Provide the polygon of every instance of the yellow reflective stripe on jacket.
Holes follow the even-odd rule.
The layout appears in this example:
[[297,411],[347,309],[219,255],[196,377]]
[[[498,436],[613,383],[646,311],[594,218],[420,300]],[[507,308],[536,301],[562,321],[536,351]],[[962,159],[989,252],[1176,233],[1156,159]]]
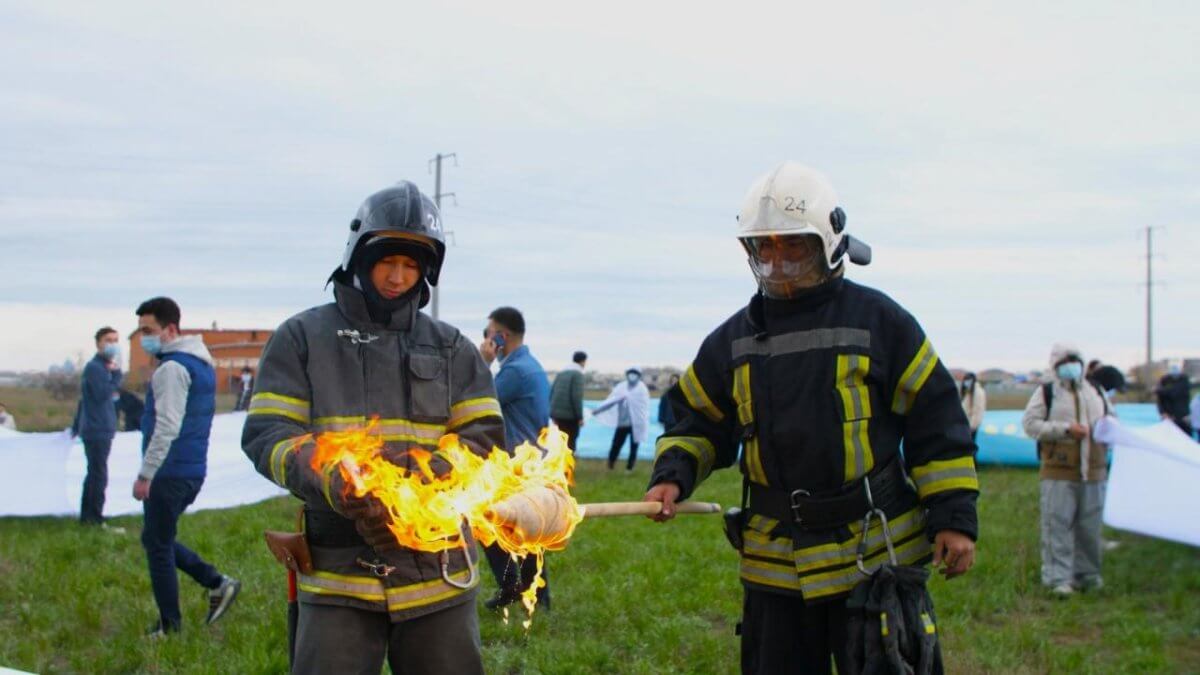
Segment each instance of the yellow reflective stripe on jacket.
[[836,379],[836,390],[840,397],[844,412],[843,435],[845,457],[844,468],[844,481],[852,481],[866,475],[875,465],[869,437],[869,419],[872,415],[870,395],[864,380],[870,369],[870,358],[864,355],[844,354],[837,356]]
[[893,399],[892,410],[898,414],[904,415],[911,411],[916,397],[921,388],[934,370],[938,362],[938,358],[927,337],[901,376]]
[[[754,425],[754,414],[750,376],[750,364],[746,363],[735,369],[733,379],[733,398],[737,406],[737,412],[738,424],[747,427]],[[763,469],[757,433],[744,441],[743,448],[747,476],[750,481],[763,485],[767,485],[767,479]]]
[[974,458],[970,455],[954,459],[935,461],[911,468],[910,473],[916,485],[919,498],[923,499],[934,494],[950,490],[962,489],[978,491],[979,487]]
[[298,573],[297,586],[299,590],[316,594],[352,597],[361,600],[383,604],[386,598],[382,582],[375,577],[342,575],[317,570],[310,574]]
[[743,580],[759,585],[784,589],[794,591],[802,591],[801,583],[793,566],[789,563],[776,564],[745,557],[741,557],[740,576]]
[[286,439],[275,444],[269,456],[268,466],[271,478],[276,484],[286,488],[286,462],[288,457],[298,451],[301,446],[312,437],[308,435]]
[[936,634],[936,626],[927,612],[922,612],[921,617],[924,627],[924,632],[927,634]]
[[[800,577],[801,589],[806,600],[847,592],[866,577],[854,565],[849,567],[826,573]],[[918,536],[896,547],[895,551],[899,564],[913,564],[930,554],[930,545],[926,538]],[[876,553],[865,558],[864,563],[869,572],[888,561],[887,549],[882,549]]]
[[[469,590],[454,587],[439,579],[398,587],[385,587],[378,578],[366,576],[341,575],[318,570],[310,574],[298,574],[298,590],[316,594],[350,597],[365,601],[377,603],[391,611],[400,611],[439,602]],[[470,568],[451,575],[451,579],[460,583],[470,576]]]
[[706,438],[699,436],[665,436],[659,438],[656,444],[656,460],[666,450],[674,448],[682,450],[694,457],[697,463],[697,480],[704,480],[711,472],[716,460],[716,453],[715,446]]
[[261,392],[253,395],[248,411],[249,415],[276,415],[285,417],[306,425],[310,422],[310,403],[304,400],[268,392]]
[[[794,553],[794,562],[798,572],[803,573],[807,571],[851,563],[855,562],[858,545],[861,539],[861,523],[856,523],[851,526],[851,537],[845,541],[797,549]],[[889,521],[889,528],[893,542],[898,542],[914,533],[924,529],[925,521],[919,508],[915,508]],[[873,520],[872,526],[868,532],[867,554],[871,555],[887,547],[879,520]]]
[[773,537],[746,529],[743,533],[744,553],[760,557],[781,560],[793,564],[793,545],[790,537]]
[[[378,419],[375,430],[385,441],[404,441],[432,445],[436,446],[441,438],[446,432],[446,427],[438,424],[420,423],[400,418]],[[368,423],[366,416],[333,416],[316,418],[313,422],[313,429],[318,432],[333,431],[343,431],[364,427]]]
[[490,416],[501,417],[501,406],[496,398],[484,397],[462,401],[451,406],[450,419],[446,427],[452,431],[478,419]]
[[690,406],[701,413],[713,422],[719,422],[723,420],[725,415],[712,401],[704,389],[695,373],[694,365],[690,365],[679,383],[680,388]]
[[[387,589],[387,607],[389,611],[398,611],[435,603],[453,597],[469,590],[455,587],[440,579],[399,587],[392,587]],[[464,569],[457,573],[449,575],[451,579],[459,583],[465,581],[470,575],[470,569]],[[478,575],[476,581],[472,587],[478,584]]]

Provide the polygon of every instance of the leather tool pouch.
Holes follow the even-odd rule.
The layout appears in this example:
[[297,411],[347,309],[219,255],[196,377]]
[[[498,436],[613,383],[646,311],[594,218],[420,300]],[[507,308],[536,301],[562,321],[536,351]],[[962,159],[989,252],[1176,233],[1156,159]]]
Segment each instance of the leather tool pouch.
[[[276,559],[288,569],[301,573],[310,574],[313,569],[311,556],[306,536],[303,531],[293,532],[268,531],[263,532],[268,547]],[[301,523],[303,518],[303,509],[299,518]],[[298,525],[298,529],[302,529],[302,525]]]

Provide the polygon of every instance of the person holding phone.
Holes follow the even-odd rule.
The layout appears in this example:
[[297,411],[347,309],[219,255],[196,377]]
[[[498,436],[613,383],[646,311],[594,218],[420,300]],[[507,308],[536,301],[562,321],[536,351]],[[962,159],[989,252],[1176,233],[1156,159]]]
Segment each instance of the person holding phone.
[[[506,441],[509,452],[524,442],[536,443],[542,430],[549,425],[549,381],[545,370],[524,343],[526,326],[522,312],[512,307],[499,307],[489,315],[480,352],[485,362],[490,364],[499,359],[500,367],[495,377],[495,384],[504,424]],[[521,593],[532,583],[536,569],[536,560],[530,555],[519,568],[497,544],[484,549],[499,587],[498,594],[484,603],[488,609],[496,610],[518,601]],[[544,609],[550,608],[549,585],[538,590],[538,606]],[[543,579],[548,579],[543,568]]]

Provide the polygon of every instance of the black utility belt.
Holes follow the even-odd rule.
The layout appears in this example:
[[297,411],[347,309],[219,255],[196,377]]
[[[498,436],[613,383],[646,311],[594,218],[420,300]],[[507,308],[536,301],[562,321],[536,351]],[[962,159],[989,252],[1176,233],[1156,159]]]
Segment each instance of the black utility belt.
[[865,477],[835,491],[815,493],[800,489],[792,491],[750,483],[748,491],[748,512],[776,519],[805,531],[825,530],[840,527],[860,520],[874,507],[890,513],[890,507],[905,496],[908,490],[901,461],[894,457],[886,464],[873,470]]
[[356,529],[354,521],[343,517],[331,511],[317,511],[306,508],[304,513],[305,517],[305,534],[310,545],[336,548],[366,546],[365,542]]

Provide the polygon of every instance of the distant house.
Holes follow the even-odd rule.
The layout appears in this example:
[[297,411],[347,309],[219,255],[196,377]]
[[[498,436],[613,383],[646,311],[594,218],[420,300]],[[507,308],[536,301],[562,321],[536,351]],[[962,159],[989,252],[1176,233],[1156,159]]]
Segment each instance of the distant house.
[[[262,352],[273,331],[264,329],[218,329],[214,323],[213,329],[181,329],[182,335],[200,335],[215,361],[218,393],[238,392],[242,367],[250,367],[256,375]],[[151,358],[141,347],[137,332],[129,336],[130,358],[127,381],[131,384],[145,384],[154,368]]]
[[985,386],[990,385],[1008,385],[1013,383],[1016,378],[1012,373],[1001,369],[992,368],[981,371],[977,375],[978,381]]

